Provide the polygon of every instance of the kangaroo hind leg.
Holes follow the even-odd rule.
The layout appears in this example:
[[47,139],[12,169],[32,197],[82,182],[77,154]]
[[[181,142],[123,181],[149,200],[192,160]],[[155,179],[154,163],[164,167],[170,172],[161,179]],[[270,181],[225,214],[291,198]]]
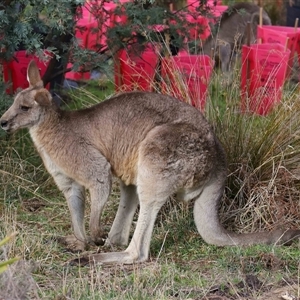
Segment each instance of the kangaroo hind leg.
[[[169,196],[169,191],[168,193],[164,187],[162,191],[159,191],[159,186],[152,185],[148,183],[147,178],[142,182],[138,181],[137,190],[140,206],[137,224],[131,242],[125,251],[104,253],[96,254],[81,258],[71,262],[77,264],[85,264],[94,262],[99,263],[117,263],[130,264],[138,262],[145,262],[148,258],[151,238],[157,214],[160,209],[167,200]],[[165,183],[158,180],[161,187]]]
[[108,238],[106,242],[107,245],[128,245],[130,230],[132,224],[133,218],[137,208],[138,202],[138,197],[136,189],[136,186],[132,185],[126,186],[122,181],[120,184],[121,197],[117,213],[110,231],[108,235]]

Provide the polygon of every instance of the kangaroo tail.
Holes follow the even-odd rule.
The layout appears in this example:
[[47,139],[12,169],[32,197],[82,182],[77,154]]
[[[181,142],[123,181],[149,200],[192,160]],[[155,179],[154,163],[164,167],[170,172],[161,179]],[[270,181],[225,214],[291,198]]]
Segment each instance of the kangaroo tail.
[[300,237],[300,230],[277,230],[270,232],[262,232],[239,234],[228,231],[220,224],[218,216],[218,205],[224,190],[224,174],[214,174],[215,176],[204,188],[202,192],[195,201],[194,208],[194,218],[198,231],[204,240],[208,243],[220,246],[233,245],[269,244],[286,244],[296,237]]

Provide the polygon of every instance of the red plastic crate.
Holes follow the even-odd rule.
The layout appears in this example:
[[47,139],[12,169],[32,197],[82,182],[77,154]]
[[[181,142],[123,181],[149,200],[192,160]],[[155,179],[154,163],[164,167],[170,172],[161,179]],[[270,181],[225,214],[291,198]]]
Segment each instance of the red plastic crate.
[[285,47],[279,44],[254,44],[250,46],[243,46],[242,51],[242,64],[241,85],[242,101],[241,108],[244,113],[255,113],[261,115],[267,115],[275,105],[281,101],[283,85],[284,85],[290,52],[289,48],[285,51]]
[[260,39],[262,43],[276,43],[280,44],[290,50],[289,64],[288,65],[289,67],[286,75],[289,76],[293,67],[294,56],[297,46],[299,36],[300,32],[296,30],[292,27],[264,25],[262,26],[258,26],[257,31],[257,39]]
[[[79,81],[89,80],[91,76],[90,72],[82,72],[70,71],[66,73],[65,74],[65,78],[70,80]],[[72,63],[68,63],[67,65],[67,69],[72,68],[73,64]]]
[[128,51],[124,50],[120,50],[115,65],[115,77],[116,91],[129,91],[138,90],[149,91],[153,91],[153,87],[155,74],[158,61],[158,54],[156,53],[155,46],[150,45],[141,53],[136,53],[131,47]]
[[[97,0],[94,4],[90,4],[82,8],[83,16],[84,18],[78,20],[79,23],[87,22],[91,23],[96,21],[95,17],[100,20],[101,28],[101,32],[94,34],[90,29],[89,40],[97,41],[97,44],[104,46],[108,45],[107,44],[107,30],[113,27],[115,23],[119,23],[118,24],[126,22],[126,15],[118,16],[114,14],[115,9],[120,5],[112,1],[108,2],[103,2],[99,3],[99,7],[95,10],[94,6],[94,12],[91,6],[96,5],[97,8]],[[88,41],[88,48],[93,49],[94,42]],[[125,3],[130,1],[127,0],[118,1],[120,4]],[[91,37],[91,35],[94,36],[95,37]],[[98,25],[95,27],[99,27]],[[83,19],[86,21],[81,20]]]
[[43,76],[49,64],[50,56],[48,55],[48,61],[41,61],[37,56],[33,55],[26,54],[25,50],[15,52],[14,58],[9,62],[3,62],[3,68],[4,82],[11,85],[6,89],[6,93],[13,94],[19,88],[23,89],[28,88],[29,84],[27,80],[27,69],[28,65],[31,60],[36,60],[41,76]]
[[185,54],[181,55],[162,59],[162,92],[165,93],[170,94],[179,99],[188,102],[202,111],[206,110],[205,109],[207,94],[207,89],[213,69],[213,62],[209,56],[205,55],[194,55]]
[[[89,20],[88,18],[82,18],[77,21],[77,27],[75,33],[76,38],[79,40],[79,43],[82,48],[90,49],[91,50],[95,50],[97,46],[98,37],[99,35],[99,31],[97,31],[98,25],[97,21],[93,20]],[[79,81],[86,80],[90,79],[90,72],[82,72],[70,71],[65,74],[65,78],[71,80]],[[73,64],[68,62],[67,67],[68,68],[72,68]]]
[[[82,9],[82,18],[78,19],[76,24],[77,30],[76,28],[75,34],[76,38],[80,41],[80,46],[86,49],[95,51],[99,49],[103,48],[107,46],[107,30],[114,26],[115,22],[119,23],[121,22],[125,22],[127,18],[114,15],[114,11],[117,7],[117,4],[113,2],[99,2],[95,1],[94,3],[86,4]],[[70,71],[65,74],[65,78],[71,80],[80,81],[89,80],[91,76],[90,72],[80,72]],[[99,28],[98,22],[95,17],[100,18],[101,28]],[[70,62],[67,66],[67,68],[71,68],[74,65]],[[120,1],[121,4],[128,1]],[[97,5],[100,7],[96,11]]]

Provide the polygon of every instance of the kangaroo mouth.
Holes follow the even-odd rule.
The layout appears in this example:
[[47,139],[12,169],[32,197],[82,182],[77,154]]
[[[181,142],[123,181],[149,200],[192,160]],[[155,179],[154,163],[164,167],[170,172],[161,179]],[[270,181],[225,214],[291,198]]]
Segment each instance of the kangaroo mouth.
[[7,132],[10,130],[9,125],[7,121],[1,121],[0,124],[2,129]]
[[7,133],[10,134],[8,133],[12,133],[17,130],[13,128],[12,124],[11,124],[7,121],[1,121],[0,123],[2,130],[3,130]]
[[2,128],[7,134],[10,134],[14,132],[14,131],[16,131],[11,128],[6,128],[8,129]]

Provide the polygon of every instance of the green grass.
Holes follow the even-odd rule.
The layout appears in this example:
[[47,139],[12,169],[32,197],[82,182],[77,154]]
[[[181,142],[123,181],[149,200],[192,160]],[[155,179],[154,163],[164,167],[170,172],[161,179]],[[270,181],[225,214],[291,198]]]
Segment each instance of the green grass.
[[[78,255],[67,252],[58,241],[59,237],[72,233],[70,217],[65,199],[45,170],[26,130],[10,137],[1,136],[0,161],[0,240],[13,232],[18,232],[16,238],[8,244],[0,254],[0,261],[18,256],[22,259],[0,276],[0,298],[7,299],[13,294],[33,299],[206,299],[203,297],[224,296],[231,299],[269,299],[265,295],[276,288],[282,287],[299,298],[299,268],[300,249],[299,241],[287,246],[218,247],[206,244],[198,234],[192,216],[192,206],[171,199],[162,209],[158,216],[151,244],[149,262],[130,266],[125,265],[78,267],[71,266],[67,263]],[[216,74],[211,87],[211,97],[208,101],[206,114],[226,148],[229,164],[228,186],[220,210],[220,218],[226,227],[239,231],[254,231],[282,226],[299,227],[299,180],[290,175],[298,168],[298,116],[300,108],[295,99],[294,92],[287,88],[283,103],[270,115],[264,118],[238,114],[238,85],[222,86]],[[94,81],[89,85],[72,92],[73,101],[64,105],[66,109],[80,108],[100,101],[114,93],[113,82],[108,82],[107,89],[100,88],[98,82]],[[110,201],[104,213],[103,221],[104,231],[109,232],[118,202],[119,192],[118,185],[115,181]],[[251,277],[258,280],[259,284],[251,285]],[[110,249],[94,248],[90,251],[104,251]],[[294,150],[289,152],[289,144]]]
[[66,103],[66,107],[69,109],[79,109],[83,107],[89,106],[109,97],[114,94],[114,84],[111,80],[107,79],[107,81],[100,81],[94,80],[89,82],[88,84],[78,88],[71,90],[69,94],[73,100],[71,103]]
[[[222,247],[209,246],[202,241],[191,222],[191,213],[187,208],[183,208],[184,213],[180,213],[178,206],[172,208],[162,221],[158,221],[153,237],[149,262],[139,265],[127,266],[115,265],[117,266],[74,267],[68,266],[68,261],[77,255],[64,252],[62,248],[53,237],[70,232],[67,207],[57,199],[34,212],[29,211],[20,205],[13,205],[7,206],[4,212],[7,217],[0,232],[12,231],[18,229],[19,233],[14,244],[6,250],[12,255],[19,255],[28,263],[26,276],[34,279],[38,287],[37,293],[40,299],[178,299],[195,298],[206,295],[211,290],[217,288],[219,293],[222,287],[227,291],[229,282],[231,287],[230,293],[236,296],[235,290],[244,291],[236,286],[244,281],[246,274],[256,276],[265,285],[280,285],[285,281],[297,283],[299,268],[299,247],[294,245],[289,247],[260,246],[244,247]],[[251,294],[261,293],[265,290],[262,287],[259,291],[250,289]]]

